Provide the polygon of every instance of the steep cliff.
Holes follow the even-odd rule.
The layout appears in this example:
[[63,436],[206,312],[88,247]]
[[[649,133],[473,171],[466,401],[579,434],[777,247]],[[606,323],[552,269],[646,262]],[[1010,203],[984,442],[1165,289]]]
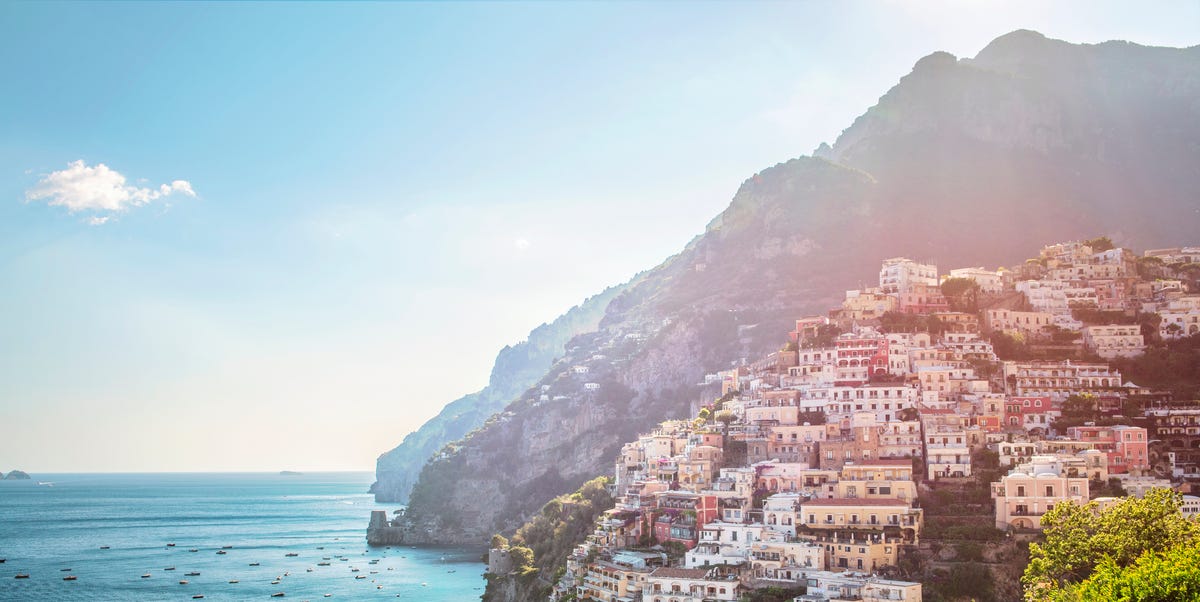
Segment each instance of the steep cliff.
[[481,425],[490,416],[501,409],[543,376],[555,358],[563,355],[563,345],[577,334],[595,331],[609,302],[623,290],[623,286],[614,286],[584,301],[548,324],[543,324],[531,331],[526,340],[515,345],[504,347],[497,356],[487,387],[475,393],[469,394],[447,404],[438,415],[404,438],[402,444],[378,457],[376,472],[377,480],[370,490],[380,502],[407,502],[409,494],[424,463],[447,443],[457,440]]
[[1200,49],[1147,48],[1125,43],[1084,46],[1051,40],[1029,31],[1002,36],[971,61],[938,52],[924,59],[829,147],[765,170],[742,183],[729,207],[680,253],[642,275],[610,302],[598,331],[569,341],[566,354],[532,387],[480,429],[448,447],[424,466],[410,502],[410,538],[414,541],[477,543],[495,531],[512,531],[547,500],[607,471],[620,444],[658,420],[688,415],[693,403],[712,394],[698,385],[704,374],[778,347],[791,319],[837,305],[845,289],[874,285],[860,276],[876,272],[880,258],[902,255],[928,260],[951,256],[967,265],[995,261],[1015,262],[1047,240],[1109,232],[1118,243],[1145,248],[1192,241],[1200,226]]

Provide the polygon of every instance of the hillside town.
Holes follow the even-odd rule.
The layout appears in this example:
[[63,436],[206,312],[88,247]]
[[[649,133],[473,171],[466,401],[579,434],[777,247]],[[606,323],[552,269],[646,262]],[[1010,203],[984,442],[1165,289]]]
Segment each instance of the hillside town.
[[[795,601],[922,600],[922,583],[903,579],[902,567],[936,517],[926,516],[930,490],[944,484],[971,483],[988,473],[997,534],[1036,536],[1042,515],[1059,503],[1098,500],[1103,504],[1158,488],[1172,488],[1184,494],[1183,513],[1200,513],[1200,498],[1189,495],[1200,476],[1200,402],[1138,385],[1113,364],[1143,354],[1148,346],[1200,334],[1200,291],[1194,290],[1200,247],[1151,250],[1139,255],[1101,238],[1050,245],[1022,265],[991,270],[971,266],[940,273],[938,266],[902,257],[884,260],[876,287],[847,292],[841,306],[824,315],[801,317],[779,351],[707,376],[705,385],[720,388],[720,397],[699,407],[694,419],[663,422],[622,446],[608,485],[616,505],[601,516],[590,536],[571,553],[550,597],[555,600],[678,602],[733,600],[765,587],[801,591]],[[504,549],[491,550],[489,572],[501,575],[512,567]]]

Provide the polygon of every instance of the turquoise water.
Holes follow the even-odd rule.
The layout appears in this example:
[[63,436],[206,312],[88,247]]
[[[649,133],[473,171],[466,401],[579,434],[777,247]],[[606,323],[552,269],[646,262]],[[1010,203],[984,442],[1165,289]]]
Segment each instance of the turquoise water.
[[[263,600],[278,592],[286,593],[284,600],[350,600],[393,599],[441,601],[477,601],[483,590],[481,551],[456,548],[367,548],[364,531],[372,509],[395,509],[376,504],[366,491],[372,480],[371,473],[319,473],[291,476],[267,474],[35,474],[32,481],[0,481],[0,559],[0,600],[190,600],[197,594],[208,600]],[[15,579],[16,573],[29,573],[30,579]],[[76,575],[77,581],[63,581],[65,575]]]

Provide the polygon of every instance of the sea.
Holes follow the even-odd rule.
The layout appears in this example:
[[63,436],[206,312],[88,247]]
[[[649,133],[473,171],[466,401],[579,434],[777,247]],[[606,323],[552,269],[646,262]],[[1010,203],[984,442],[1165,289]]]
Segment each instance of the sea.
[[371,509],[393,512],[400,506],[377,504],[367,490],[374,477],[370,472],[285,475],[272,473],[212,474],[33,474],[29,481],[0,481],[0,596],[0,600],[194,600],[264,600],[283,592],[283,600],[363,600],[478,601],[484,590],[482,549],[412,547],[368,548],[364,537]]

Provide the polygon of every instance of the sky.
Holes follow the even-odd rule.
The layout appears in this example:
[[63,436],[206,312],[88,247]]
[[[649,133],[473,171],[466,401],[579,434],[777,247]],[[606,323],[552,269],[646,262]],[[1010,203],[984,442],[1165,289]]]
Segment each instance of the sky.
[[0,2],[0,405],[0,469],[42,472],[372,470],[375,459],[453,399],[484,387],[496,352],[588,297],[670,257],[724,209],[744,178],[832,141],[922,57],[938,49],[971,57],[997,36],[1022,27],[1076,43],[1123,39],[1148,45],[1189,46],[1200,43],[1200,2],[879,2],[190,3]]

